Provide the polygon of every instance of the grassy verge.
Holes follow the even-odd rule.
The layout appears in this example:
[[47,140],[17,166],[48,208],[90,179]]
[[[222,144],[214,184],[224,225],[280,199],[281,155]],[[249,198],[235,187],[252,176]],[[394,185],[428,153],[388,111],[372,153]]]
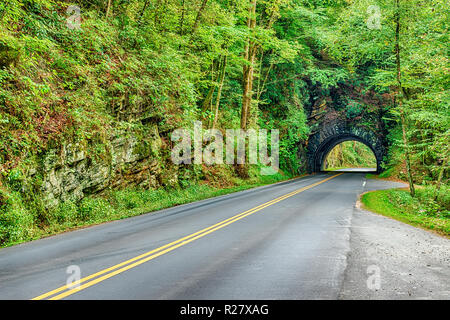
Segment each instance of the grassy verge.
[[279,174],[274,175],[257,177],[247,180],[237,181],[235,186],[226,188],[219,188],[204,184],[194,184],[182,189],[168,189],[146,190],[128,189],[117,191],[111,191],[100,197],[94,197],[86,198],[79,203],[66,202],[47,214],[45,225],[36,226],[35,224],[12,224],[6,229],[0,231],[8,235],[0,245],[0,247],[6,247],[72,230],[116,220],[123,219],[171,207],[232,193],[287,180],[292,177]]
[[370,173],[366,174],[366,178],[369,179],[377,179],[391,181],[401,182],[405,182],[398,178],[398,176],[394,171],[395,168],[392,168],[388,169],[379,174],[374,173]]
[[374,191],[363,194],[361,198],[363,208],[395,219],[408,224],[436,232],[450,238],[450,213],[448,209],[448,197],[445,193],[436,201],[434,201],[430,188],[419,189],[417,197],[412,198],[407,190],[401,189],[394,189]]

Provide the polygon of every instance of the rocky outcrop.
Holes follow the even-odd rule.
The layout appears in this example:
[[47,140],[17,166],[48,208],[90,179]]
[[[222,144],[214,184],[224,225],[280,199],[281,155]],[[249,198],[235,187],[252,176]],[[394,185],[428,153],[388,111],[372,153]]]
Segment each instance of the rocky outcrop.
[[89,195],[98,194],[109,188],[115,189],[125,187],[156,188],[163,182],[160,154],[161,142],[156,125],[154,126],[150,135],[145,137],[130,134],[126,136],[109,137],[104,144],[104,151],[98,155],[94,155],[87,146],[80,144],[64,144],[59,151],[54,149],[47,152],[41,159],[41,164],[39,168],[30,170],[29,175],[32,181],[41,180],[38,188],[41,194],[45,207],[49,208],[57,206],[60,202],[71,201],[78,201]]

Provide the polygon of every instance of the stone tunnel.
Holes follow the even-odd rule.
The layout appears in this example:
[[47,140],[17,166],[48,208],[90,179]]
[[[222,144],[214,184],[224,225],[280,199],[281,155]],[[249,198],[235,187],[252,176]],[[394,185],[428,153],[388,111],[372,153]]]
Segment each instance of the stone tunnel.
[[324,163],[329,152],[337,145],[345,141],[358,141],[368,146],[374,153],[377,163],[377,173],[381,173],[382,169],[381,165],[386,153],[385,141],[372,131],[359,127],[342,124],[335,124],[325,126],[319,131],[311,135],[309,138],[307,149],[307,154],[308,170],[310,173],[323,171]]

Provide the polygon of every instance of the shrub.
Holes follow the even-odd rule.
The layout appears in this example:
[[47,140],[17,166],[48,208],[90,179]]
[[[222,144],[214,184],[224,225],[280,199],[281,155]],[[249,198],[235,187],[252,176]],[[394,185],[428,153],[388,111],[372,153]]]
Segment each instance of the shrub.
[[78,219],[83,222],[90,221],[99,221],[106,218],[114,213],[114,209],[105,199],[101,198],[86,198],[81,201],[78,212]]

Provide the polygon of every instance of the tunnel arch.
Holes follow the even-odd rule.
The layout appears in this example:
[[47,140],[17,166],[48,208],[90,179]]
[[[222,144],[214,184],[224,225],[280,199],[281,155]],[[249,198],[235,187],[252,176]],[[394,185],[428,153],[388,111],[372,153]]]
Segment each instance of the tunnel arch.
[[321,131],[317,132],[310,136],[308,143],[307,159],[309,172],[319,172],[323,170],[323,165],[329,152],[337,145],[346,141],[358,141],[368,146],[374,154],[377,162],[377,171],[378,173],[382,171],[381,165],[386,151],[384,141],[372,131],[358,127],[348,127],[344,125],[332,125],[324,127]]

